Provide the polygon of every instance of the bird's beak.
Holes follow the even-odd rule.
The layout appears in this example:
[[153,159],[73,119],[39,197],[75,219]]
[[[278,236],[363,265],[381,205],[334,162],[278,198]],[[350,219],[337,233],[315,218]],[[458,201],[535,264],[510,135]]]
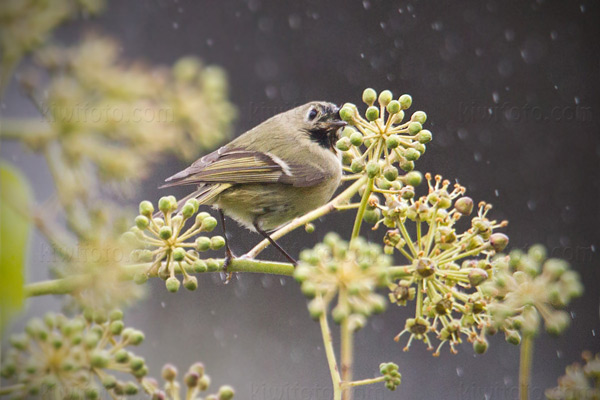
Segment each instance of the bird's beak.
[[347,122],[343,121],[340,116],[339,112],[340,108],[339,107],[333,112],[334,117],[332,120],[328,121],[328,124],[337,129],[338,128],[343,127],[347,125]]

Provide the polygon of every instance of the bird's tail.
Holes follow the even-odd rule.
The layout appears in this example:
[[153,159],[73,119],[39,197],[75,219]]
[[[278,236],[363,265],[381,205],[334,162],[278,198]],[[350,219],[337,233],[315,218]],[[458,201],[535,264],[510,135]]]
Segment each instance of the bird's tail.
[[[231,184],[213,184],[211,185],[199,186],[197,190],[188,195],[182,199],[178,200],[177,207],[175,213],[178,213],[183,207],[189,199],[196,198],[200,205],[205,204],[212,204],[214,199],[218,195],[223,191],[231,187]],[[153,218],[159,217],[162,213],[159,211],[153,215]]]

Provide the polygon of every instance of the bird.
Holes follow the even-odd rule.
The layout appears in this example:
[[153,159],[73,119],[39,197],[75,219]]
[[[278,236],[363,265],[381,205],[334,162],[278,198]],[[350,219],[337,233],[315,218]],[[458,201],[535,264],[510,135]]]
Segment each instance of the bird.
[[226,273],[227,268],[235,257],[230,247],[225,222],[225,216],[230,217],[241,225],[262,235],[288,260],[295,266],[297,262],[268,234],[291,220],[315,209],[329,201],[340,184],[342,175],[341,158],[336,148],[340,130],[347,123],[340,118],[339,107],[333,103],[322,101],[312,101],[305,104],[273,116],[216,150],[202,157],[183,170],[166,179],[161,188],[189,185],[195,186],[195,190],[179,202],[180,208],[188,199],[195,198],[201,204],[212,206],[218,210],[224,234],[226,255],[223,268]]

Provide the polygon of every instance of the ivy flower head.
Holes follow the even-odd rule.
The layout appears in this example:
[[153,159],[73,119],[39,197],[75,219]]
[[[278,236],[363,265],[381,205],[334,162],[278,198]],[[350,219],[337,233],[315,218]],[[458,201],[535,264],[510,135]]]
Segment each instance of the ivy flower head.
[[398,169],[408,172],[414,170],[414,163],[426,150],[425,144],[432,140],[432,135],[430,131],[423,129],[427,116],[423,111],[417,111],[412,114],[409,119],[405,121],[405,111],[412,105],[412,98],[406,94],[394,99],[392,93],[388,90],[384,90],[378,96],[375,90],[368,88],[363,93],[363,101],[368,107],[363,117],[356,106],[350,103],[344,104],[340,111],[341,118],[350,124],[342,132],[342,136],[337,143],[337,148],[343,152],[343,160],[348,166],[347,171],[356,174],[368,174],[370,178],[375,179],[378,187],[385,190],[400,185]]
[[[109,313],[89,313],[71,319],[59,314],[48,313],[43,319],[33,319],[27,325],[23,334],[13,335],[10,339],[11,345],[1,371],[2,377],[15,383],[10,387],[13,398],[27,398],[40,395],[44,398],[78,398],[99,399],[103,388],[114,397],[126,395],[135,395],[140,391],[136,381],[140,380],[149,372],[144,359],[131,352],[130,347],[143,343],[144,335],[141,331],[125,327],[122,320],[122,311],[114,310]],[[123,373],[129,374],[133,379],[129,381],[122,381],[117,377]]]
[[[200,259],[200,253],[209,250],[218,250],[225,245],[224,237],[218,236],[209,237],[202,235],[193,240],[196,235],[213,231],[217,224],[217,220],[205,212],[198,213],[199,202],[194,199],[188,200],[177,212],[178,206],[177,200],[172,196],[160,198],[158,205],[162,218],[154,214],[154,206],[148,201],[142,201],[139,208],[140,214],[135,220],[136,225],[125,235],[125,239],[136,247],[132,254],[135,259],[141,262],[150,263],[148,269],[134,278],[137,282],[143,282],[150,276],[158,276],[166,281],[166,286],[169,291],[176,292],[180,286],[180,282],[175,273],[180,272],[184,275],[183,284],[188,290],[195,290],[197,286],[197,278],[187,273],[188,269],[198,272],[214,271],[218,270],[218,263],[211,259],[204,260]],[[194,220],[190,227],[185,227],[187,220]]]
[[358,329],[364,325],[369,315],[383,311],[386,303],[384,297],[375,292],[376,288],[386,284],[388,280],[388,268],[391,262],[390,258],[382,253],[381,249],[378,245],[370,244],[359,238],[350,245],[339,238],[338,234],[328,233],[321,244],[310,250],[303,251],[300,256],[300,262],[294,273],[295,278],[301,283],[301,289],[306,296],[312,299],[308,305],[312,318],[318,318],[325,312],[328,305],[333,298],[337,296],[337,304],[332,311],[332,318],[338,323],[347,319],[352,322],[353,329]]
[[[481,202],[474,217],[470,216],[474,210],[473,200],[465,196],[466,189],[458,184],[452,185],[441,177],[425,174],[429,193],[416,199],[413,187],[407,186],[399,190],[382,193],[386,202],[374,201],[382,216],[375,225],[383,224],[389,228],[384,238],[385,252],[391,254],[397,251],[408,260],[409,264],[401,268],[399,279],[389,285],[391,302],[400,305],[405,305],[416,298],[416,316],[406,321],[404,329],[395,339],[409,333],[408,349],[413,339],[422,340],[432,349],[430,334],[434,334],[441,343],[434,354],[438,354],[443,344],[448,343],[453,353],[463,337],[472,342],[476,352],[484,352],[487,348],[483,330],[490,324],[488,315],[485,311],[488,300],[478,287],[490,277],[490,258],[508,244],[508,236],[494,231],[508,223],[489,219],[491,205]],[[465,230],[460,229],[461,221],[470,218],[470,227]]]
[[569,324],[570,319],[569,314],[562,309],[573,299],[582,295],[583,287],[577,273],[571,269],[566,261],[552,258],[548,259],[546,249],[541,245],[534,245],[526,253],[520,250],[514,250],[507,256],[498,257],[494,262],[494,270],[493,279],[487,282],[483,287],[487,295],[492,296],[494,301],[489,308],[496,326],[505,331],[507,338],[516,343],[520,341],[518,332],[530,335],[537,335],[542,319],[545,329],[550,333],[556,335],[561,334]]

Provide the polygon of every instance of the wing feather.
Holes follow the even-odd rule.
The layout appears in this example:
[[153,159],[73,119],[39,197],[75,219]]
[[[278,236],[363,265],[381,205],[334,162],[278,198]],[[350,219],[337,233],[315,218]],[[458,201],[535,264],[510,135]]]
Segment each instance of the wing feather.
[[195,162],[191,166],[167,179],[165,184],[161,188],[174,186],[225,183],[232,184],[255,184],[280,183],[298,186],[312,186],[326,178],[321,170],[310,163],[302,164],[290,164],[271,154],[241,149],[229,149],[223,147],[205,156]]

